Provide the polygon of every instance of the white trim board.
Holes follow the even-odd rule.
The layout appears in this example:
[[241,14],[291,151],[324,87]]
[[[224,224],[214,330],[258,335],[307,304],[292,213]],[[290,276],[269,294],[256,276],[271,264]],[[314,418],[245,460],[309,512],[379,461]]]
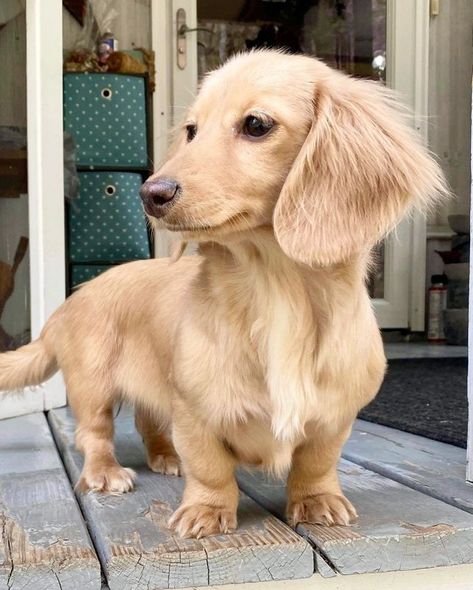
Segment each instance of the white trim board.
[[[364,574],[345,576],[338,576],[331,578],[323,578],[318,573],[309,578],[289,581],[280,581],[245,584],[235,584],[231,586],[232,590],[472,590],[473,584],[473,564],[465,565],[426,569],[406,572],[407,571],[370,574]],[[227,590],[229,586],[212,586],[212,590]]]
[[66,389],[61,373],[57,373],[52,379],[39,386],[25,388],[25,389],[18,392],[2,393],[0,400],[0,419],[10,418],[35,412],[40,412],[66,405]]
[[[54,0],[27,0],[26,9],[27,37],[27,102],[29,223],[30,243],[31,325],[32,339],[37,338],[46,320],[65,299],[65,246],[64,223],[63,157],[62,52],[62,5]],[[38,409],[35,395],[42,399],[41,409],[64,405],[66,401],[65,388],[60,377],[56,376],[34,394],[26,394],[19,408],[20,414],[29,399],[33,405],[29,411]]]

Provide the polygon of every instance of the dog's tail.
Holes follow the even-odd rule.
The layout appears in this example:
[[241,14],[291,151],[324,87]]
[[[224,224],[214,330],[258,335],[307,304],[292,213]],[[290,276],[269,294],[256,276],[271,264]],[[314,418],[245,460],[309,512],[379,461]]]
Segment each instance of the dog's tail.
[[21,389],[27,386],[38,385],[52,376],[58,369],[56,359],[54,354],[46,348],[44,340],[42,337],[16,350],[0,354],[0,391],[12,391]]

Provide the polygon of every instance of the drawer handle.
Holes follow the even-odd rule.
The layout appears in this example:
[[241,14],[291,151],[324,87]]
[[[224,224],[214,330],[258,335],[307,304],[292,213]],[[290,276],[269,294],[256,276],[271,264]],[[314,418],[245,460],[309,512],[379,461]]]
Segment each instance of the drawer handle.
[[101,95],[104,99],[111,100],[113,92],[112,91],[110,88],[103,88],[101,92]]
[[116,187],[113,185],[107,185],[105,189],[105,195],[109,197],[113,196],[116,192]]

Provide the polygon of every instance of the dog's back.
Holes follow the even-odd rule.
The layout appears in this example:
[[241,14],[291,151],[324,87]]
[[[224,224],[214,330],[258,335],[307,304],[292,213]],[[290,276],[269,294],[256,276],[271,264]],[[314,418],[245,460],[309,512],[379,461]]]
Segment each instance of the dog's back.
[[[82,286],[53,314],[44,327],[38,339],[16,350],[0,354],[0,391],[16,391],[28,386],[38,385],[50,378],[58,369],[73,372],[80,364],[86,372],[102,365],[109,367],[123,345],[126,331],[137,333],[143,328],[141,335],[149,334],[149,322],[157,321],[158,329],[167,339],[178,320],[180,300],[186,293],[185,285],[192,279],[199,264],[199,257],[187,257],[171,265],[168,259],[138,261],[118,266]],[[167,326],[163,323],[167,317],[170,321]],[[160,308],[164,312],[157,317],[157,313]],[[113,334],[120,330],[120,336]],[[91,362],[88,368],[87,358]]]

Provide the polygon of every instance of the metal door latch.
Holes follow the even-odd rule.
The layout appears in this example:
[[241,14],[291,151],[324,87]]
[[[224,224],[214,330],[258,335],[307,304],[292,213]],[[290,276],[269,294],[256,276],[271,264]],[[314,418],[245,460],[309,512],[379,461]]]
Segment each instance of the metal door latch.
[[177,49],[177,64],[180,70],[186,69],[187,61],[187,41],[186,34],[192,32],[202,31],[213,34],[213,31],[204,27],[199,27],[191,28],[187,26],[186,19],[186,11],[181,7],[176,14],[176,31],[177,41],[176,45]]

